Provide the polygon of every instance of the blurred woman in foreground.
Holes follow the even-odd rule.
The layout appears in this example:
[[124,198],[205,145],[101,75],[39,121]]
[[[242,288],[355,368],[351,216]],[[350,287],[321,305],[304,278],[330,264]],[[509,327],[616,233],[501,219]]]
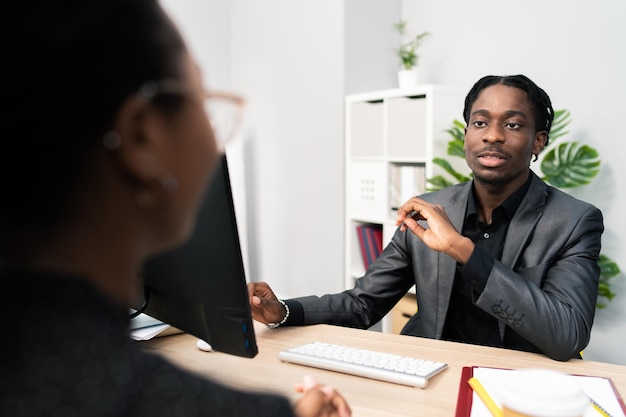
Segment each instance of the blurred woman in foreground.
[[7,339],[0,344],[0,415],[21,416],[226,416],[350,416],[346,402],[334,389],[308,382],[299,387],[304,394],[293,406],[286,398],[269,394],[237,391],[184,372],[159,357],[145,352],[128,336],[128,306],[136,305],[141,265],[146,258],[184,242],[192,230],[198,206],[217,159],[217,142],[204,109],[206,94],[198,70],[179,33],[155,0],[39,0],[31,2],[13,2],[5,7],[2,38],[4,55],[3,97],[10,110],[2,116],[1,175],[3,198],[0,208],[0,319]]

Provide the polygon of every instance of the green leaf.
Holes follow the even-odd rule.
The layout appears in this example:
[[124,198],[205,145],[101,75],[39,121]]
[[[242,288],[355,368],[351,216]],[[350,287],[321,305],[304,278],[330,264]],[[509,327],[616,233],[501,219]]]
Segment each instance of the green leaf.
[[616,294],[615,293],[611,291],[610,285],[606,283],[599,283],[598,293],[598,297],[600,297],[607,298],[609,302],[610,301],[614,298]]
[[555,187],[562,188],[577,187],[583,185],[589,184],[599,171],[600,161],[598,153],[595,149],[577,142],[565,142],[550,150],[544,158],[541,164],[541,170],[544,176],[543,179]]
[[429,187],[427,184],[426,191],[432,192],[430,191],[438,191],[453,185],[453,184],[441,175],[440,175],[435,176],[435,177],[427,179],[426,183],[431,185]]
[[404,35],[406,32],[407,21],[404,21],[402,20],[398,22],[393,24],[394,29],[401,35]]
[[444,130],[453,138],[448,142],[447,153],[448,155],[462,158],[465,159],[464,146],[464,133],[465,125],[460,121],[455,119],[452,124],[451,128]]
[[398,32],[404,42],[400,44],[399,48],[394,50],[400,59],[404,68],[408,70],[412,68],[417,64],[418,56],[416,51],[426,37],[430,35],[430,32],[423,32],[416,35],[412,38],[408,38],[407,27],[408,25],[406,21],[402,20],[393,24],[394,30]]
[[453,126],[462,132],[464,132],[465,126],[464,122],[461,121],[457,119],[454,119],[452,123]]
[[471,179],[470,178],[456,171],[451,165],[448,161],[442,158],[434,158],[432,163],[434,163],[442,168],[449,174],[455,178],[459,182],[465,182]]
[[621,271],[618,265],[612,260],[604,255],[600,254],[598,263],[600,267],[601,273],[601,278],[606,280],[613,277],[617,276]]
[[447,153],[448,155],[463,158],[465,158],[464,143],[465,142],[462,140],[455,139],[448,142]]
[[463,131],[461,131],[455,128],[451,128],[444,131],[446,132],[452,136],[454,141],[457,141],[464,142],[464,136]]
[[[619,266],[612,260],[601,253],[598,262],[600,269],[600,276],[598,290],[598,299],[605,298],[610,302],[617,295],[611,289],[611,285],[610,280],[617,276],[621,272]],[[605,308],[607,305],[600,300],[597,300],[596,307],[600,309]]]
[[449,133],[453,138],[454,139],[459,141],[464,142],[464,135],[465,125],[460,121],[455,119],[452,124],[450,128],[445,130],[445,132]]
[[550,142],[553,143],[559,138],[570,132],[565,130],[571,121],[570,116],[570,112],[567,110],[554,110],[554,119],[549,134]]

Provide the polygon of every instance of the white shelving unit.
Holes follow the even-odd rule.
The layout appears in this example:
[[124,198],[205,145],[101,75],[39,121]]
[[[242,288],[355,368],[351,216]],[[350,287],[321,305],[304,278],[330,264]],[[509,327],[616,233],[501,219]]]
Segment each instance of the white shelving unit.
[[[446,130],[450,128],[454,119],[462,119],[462,110],[466,92],[456,88],[428,84],[409,89],[393,89],[348,95],[345,99],[346,192],[345,249],[345,289],[353,288],[355,279],[366,273],[357,232],[357,226],[368,223],[382,228],[383,247],[389,242],[395,230],[395,209],[411,197],[425,191],[425,179],[441,173],[439,168],[431,162],[435,156],[446,157],[447,147],[450,137]],[[458,163],[457,168],[462,172],[468,170],[463,161],[455,161],[450,157],[449,162]],[[387,319],[383,324],[383,331],[391,330],[390,324]]]

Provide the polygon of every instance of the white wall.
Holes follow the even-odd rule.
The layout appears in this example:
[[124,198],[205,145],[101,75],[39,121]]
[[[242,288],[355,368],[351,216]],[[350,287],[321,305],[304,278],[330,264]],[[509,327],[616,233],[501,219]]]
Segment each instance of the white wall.
[[[268,280],[282,297],[340,291],[343,267],[343,96],[348,93],[395,87],[394,39],[388,28],[401,15],[408,20],[411,31],[432,31],[420,52],[420,77],[422,82],[458,85],[467,89],[484,74],[526,73],[550,94],[555,108],[567,108],[573,113],[568,140],[581,140],[599,150],[604,168],[592,185],[576,192],[577,196],[594,203],[604,212],[606,231],[603,238],[603,253],[625,265],[622,255],[626,246],[626,221],[619,216],[626,199],[617,182],[626,176],[626,164],[620,163],[626,147],[619,133],[621,98],[626,95],[626,55],[623,51],[626,29],[618,23],[626,14],[626,3],[606,0],[572,2],[567,0],[512,2],[492,0],[463,1],[385,0],[263,0],[164,0],[164,4],[176,17],[205,69],[209,86],[234,88],[249,99],[244,157],[250,280]],[[626,302],[626,280],[622,274],[613,284],[618,296],[607,308],[598,312],[590,346],[584,351],[587,359],[626,364]]]
[[[232,80],[232,9],[230,0],[186,0],[182,1],[172,0],[162,0],[161,4],[178,27],[184,38],[201,71],[205,85],[210,89],[234,91]],[[245,269],[250,276],[249,247],[247,219],[247,197],[245,155],[248,143],[241,137],[227,146],[227,153],[230,177]]]
[[393,33],[385,23],[385,34],[378,36],[373,16],[387,16],[391,20],[399,19],[400,1],[382,2],[375,0],[338,2],[334,0],[310,2],[302,1],[272,0],[260,2],[253,0],[233,1],[233,63],[234,85],[245,94],[250,103],[247,119],[249,145],[247,157],[248,179],[248,224],[251,280],[267,280],[282,297],[335,292],[343,289],[343,149],[343,102],[346,91],[376,88],[381,76],[393,81],[394,73],[388,71],[392,55],[382,59],[378,57],[393,44]]
[[177,25],[194,56],[199,63],[206,85],[210,87],[232,88],[232,44],[231,40],[232,22],[231,0],[161,0],[160,3]]
[[397,48],[399,36],[391,24],[400,20],[401,8],[400,0],[343,0],[344,8],[344,60],[345,70],[343,75],[345,79],[345,94],[349,94],[395,87],[397,86],[397,73],[398,65],[395,58],[394,48]]
[[248,233],[250,245],[250,280],[268,280],[281,296],[341,290],[342,240],[342,104],[344,87],[343,80],[343,5],[333,0],[313,2],[270,0],[239,0],[233,2],[233,78],[238,90],[244,91],[249,103],[246,119],[248,144],[246,163],[248,170]]

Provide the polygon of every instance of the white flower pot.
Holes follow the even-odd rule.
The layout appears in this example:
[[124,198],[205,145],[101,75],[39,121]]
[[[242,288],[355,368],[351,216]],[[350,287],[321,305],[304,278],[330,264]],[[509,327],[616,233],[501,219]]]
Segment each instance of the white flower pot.
[[407,88],[414,87],[418,85],[418,72],[416,68],[413,68],[409,70],[403,69],[398,71],[398,82],[400,88]]

